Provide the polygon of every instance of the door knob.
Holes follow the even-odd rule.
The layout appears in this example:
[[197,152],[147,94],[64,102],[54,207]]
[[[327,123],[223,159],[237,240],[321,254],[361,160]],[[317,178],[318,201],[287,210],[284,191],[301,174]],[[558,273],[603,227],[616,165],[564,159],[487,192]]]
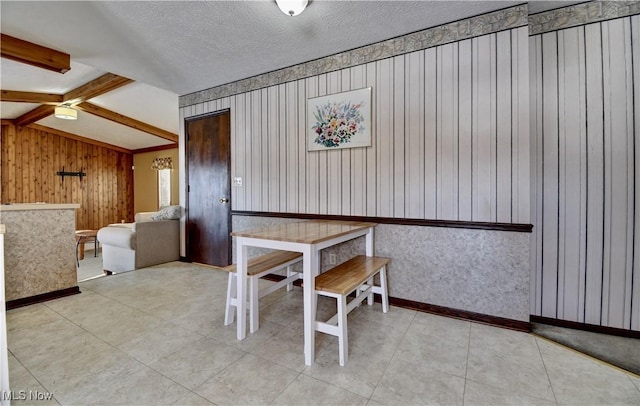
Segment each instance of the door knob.
[[220,197],[219,202],[225,204],[223,203],[228,203],[229,201],[229,199],[225,198],[221,198]]

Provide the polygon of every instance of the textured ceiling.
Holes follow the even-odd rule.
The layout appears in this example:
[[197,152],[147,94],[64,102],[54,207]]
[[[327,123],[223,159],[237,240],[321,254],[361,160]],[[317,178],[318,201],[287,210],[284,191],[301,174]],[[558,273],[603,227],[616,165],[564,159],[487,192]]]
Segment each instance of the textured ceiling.
[[[178,129],[177,96],[209,88],[435,26],[523,3],[516,1],[333,1],[313,0],[301,15],[294,17],[285,16],[272,1],[13,1],[1,0],[0,5],[0,25],[2,33],[71,54],[72,70],[64,75],[40,71],[2,59],[0,63],[0,85],[2,89],[62,93],[81,85],[105,72],[110,72],[133,79],[146,87],[130,92],[125,99],[105,94],[101,100],[104,107],[177,133]],[[577,2],[530,2],[530,11],[537,12]],[[15,118],[22,106],[2,102],[2,118]],[[167,141],[156,139],[155,143],[141,142],[150,146],[162,144]],[[107,132],[96,130],[95,139]]]
[[182,95],[376,42],[400,35],[517,4],[506,1],[329,1],[314,0],[300,16],[290,17],[283,14],[273,1],[192,1],[38,2],[1,2],[3,33],[70,53],[73,61],[124,76]]

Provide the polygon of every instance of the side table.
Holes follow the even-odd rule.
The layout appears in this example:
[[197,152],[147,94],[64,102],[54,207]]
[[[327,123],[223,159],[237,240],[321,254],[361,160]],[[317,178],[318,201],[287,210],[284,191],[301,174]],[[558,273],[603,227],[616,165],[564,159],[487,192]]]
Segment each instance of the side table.
[[94,241],[94,257],[97,257],[97,253],[98,247],[99,242],[97,238],[97,230],[78,230],[75,232],[76,244],[76,255],[77,265],[79,268],[79,260],[84,259],[84,243]]

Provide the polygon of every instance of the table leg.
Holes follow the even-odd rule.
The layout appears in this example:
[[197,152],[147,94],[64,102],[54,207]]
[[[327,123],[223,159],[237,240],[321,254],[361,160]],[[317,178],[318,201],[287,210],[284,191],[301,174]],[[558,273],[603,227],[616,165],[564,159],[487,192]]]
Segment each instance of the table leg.
[[246,311],[247,289],[247,246],[245,246],[242,238],[238,238],[236,242],[237,248],[237,270],[236,268],[237,276],[236,302],[237,336],[238,341],[246,338]]
[[366,254],[366,256],[374,256],[374,231],[373,227],[371,227],[365,236]]
[[315,357],[315,328],[316,316],[315,283],[315,277],[319,273],[320,261],[320,256],[317,250],[309,248],[303,254],[303,262],[304,304],[304,331],[305,365],[312,365]]
[[83,260],[85,255],[85,242],[83,238],[84,237],[80,237],[78,241],[78,258],[79,260]]

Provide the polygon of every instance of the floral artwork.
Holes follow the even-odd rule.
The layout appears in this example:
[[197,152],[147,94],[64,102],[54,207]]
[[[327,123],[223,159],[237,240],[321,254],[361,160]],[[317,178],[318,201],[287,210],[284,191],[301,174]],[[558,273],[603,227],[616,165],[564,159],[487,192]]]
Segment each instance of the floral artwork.
[[308,147],[309,151],[369,146],[371,145],[370,118],[370,112],[371,88],[362,89],[309,99],[308,110]]

